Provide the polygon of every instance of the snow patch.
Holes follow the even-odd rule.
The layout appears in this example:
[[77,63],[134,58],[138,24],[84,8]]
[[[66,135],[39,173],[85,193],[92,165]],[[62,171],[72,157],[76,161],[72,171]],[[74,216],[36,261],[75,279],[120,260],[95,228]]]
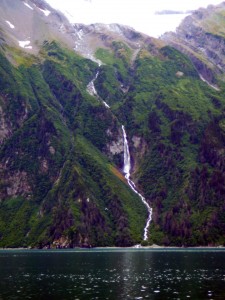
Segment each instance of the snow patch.
[[11,23],[12,22],[7,21],[6,22],[12,30],[13,29],[16,27]]
[[29,40],[25,41],[18,41],[20,47],[27,49],[32,49],[32,45],[31,47],[30,42]]
[[46,17],[50,15],[51,12],[48,10],[44,10],[40,8],[39,8],[45,15]]
[[24,2],[23,2],[25,6],[32,10],[34,9],[28,4],[29,3]]

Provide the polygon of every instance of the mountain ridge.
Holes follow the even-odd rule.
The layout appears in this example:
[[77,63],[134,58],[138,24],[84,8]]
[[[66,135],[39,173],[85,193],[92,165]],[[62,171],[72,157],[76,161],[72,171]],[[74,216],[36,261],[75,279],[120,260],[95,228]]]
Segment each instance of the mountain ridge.
[[[136,244],[155,244],[169,246],[216,246],[225,244],[224,231],[225,179],[224,148],[225,144],[224,119],[225,104],[223,74],[217,70],[216,63],[213,59],[208,64],[207,55],[202,55],[180,37],[184,24],[180,28],[177,34],[168,34],[160,40],[141,34],[128,27],[115,24],[108,25],[98,24],[87,25],[71,24],[58,12],[54,10],[43,1],[3,1],[0,11],[1,42],[0,59],[0,199],[0,247],[36,247],[40,248],[112,246],[132,246]],[[143,242],[143,231],[147,217],[146,208],[127,183],[123,174],[124,156],[124,139],[121,125],[125,126],[131,159],[131,179],[153,210],[148,240]],[[31,24],[22,38],[16,28],[24,11],[29,12],[26,24]],[[217,7],[206,10],[213,20],[217,13]],[[201,36],[208,46],[207,34],[203,32]],[[201,9],[184,23],[201,14]],[[22,45],[18,41],[29,42]],[[10,11],[10,16],[3,11]],[[41,29],[35,27],[39,24]]]
[[186,17],[177,29],[175,33],[167,33],[162,36],[162,39],[190,57],[199,72],[205,80],[212,84],[216,83],[216,77],[223,80],[223,66],[224,62],[223,53],[223,41],[224,37],[223,30],[223,15],[225,6],[224,2],[216,6],[211,5],[204,9],[200,9],[194,12],[190,16]]

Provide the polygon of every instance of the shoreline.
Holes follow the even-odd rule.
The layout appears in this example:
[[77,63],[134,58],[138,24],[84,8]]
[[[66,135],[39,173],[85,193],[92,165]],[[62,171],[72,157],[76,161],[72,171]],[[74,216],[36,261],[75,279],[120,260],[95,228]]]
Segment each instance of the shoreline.
[[127,251],[131,250],[135,251],[144,250],[165,250],[163,251],[172,250],[180,251],[201,250],[224,250],[225,252],[225,246],[199,246],[187,247],[167,246],[152,245],[150,246],[141,246],[137,245],[140,247],[135,246],[127,247],[109,247],[90,247],[92,248],[84,247],[64,248],[28,248],[19,247],[17,248],[6,248],[0,247],[0,251],[47,251],[45,252],[52,251],[72,251],[84,251],[101,250],[101,251],[108,250],[122,250]]

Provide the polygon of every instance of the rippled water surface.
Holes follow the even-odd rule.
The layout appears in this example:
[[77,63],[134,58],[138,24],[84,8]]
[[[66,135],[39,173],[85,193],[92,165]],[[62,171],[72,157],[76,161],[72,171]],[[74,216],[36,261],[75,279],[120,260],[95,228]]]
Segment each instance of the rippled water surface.
[[96,249],[84,251],[79,250],[67,251],[27,251],[23,250],[13,251],[0,250],[0,299],[45,299],[110,299],[114,300],[119,299],[191,299],[225,299],[225,250],[187,250],[163,249],[157,250],[116,249],[108,250]]

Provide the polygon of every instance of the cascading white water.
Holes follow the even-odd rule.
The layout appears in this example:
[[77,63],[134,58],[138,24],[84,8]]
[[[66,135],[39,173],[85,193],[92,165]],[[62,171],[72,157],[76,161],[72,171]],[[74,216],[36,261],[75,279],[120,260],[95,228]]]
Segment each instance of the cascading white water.
[[131,168],[130,157],[129,147],[126,133],[125,128],[122,124],[123,137],[124,143],[124,162],[123,171],[127,180],[128,183],[131,189],[139,196],[146,207],[148,211],[148,216],[145,227],[144,228],[144,234],[143,239],[146,240],[148,239],[148,229],[150,225],[150,223],[152,219],[152,209],[145,199],[136,189],[136,187],[134,183],[130,178],[130,172]]
[[105,106],[105,107],[110,108],[110,107],[107,103],[100,98],[95,88],[95,87],[94,83],[97,78],[99,74],[99,72],[97,72],[95,77],[93,77],[95,78],[91,80],[87,86],[87,90],[88,92],[91,96],[95,96],[99,98],[99,100],[102,100],[102,101]]
[[95,78],[91,80],[87,86],[87,90],[89,94],[93,96],[97,96],[98,95],[96,90],[95,87],[94,83],[97,78],[99,74],[99,72],[97,72],[95,77],[93,77]]
[[220,90],[217,86],[210,84],[200,73],[199,75],[200,79],[207,84],[209,85],[207,86],[209,86],[217,91],[221,91]]

